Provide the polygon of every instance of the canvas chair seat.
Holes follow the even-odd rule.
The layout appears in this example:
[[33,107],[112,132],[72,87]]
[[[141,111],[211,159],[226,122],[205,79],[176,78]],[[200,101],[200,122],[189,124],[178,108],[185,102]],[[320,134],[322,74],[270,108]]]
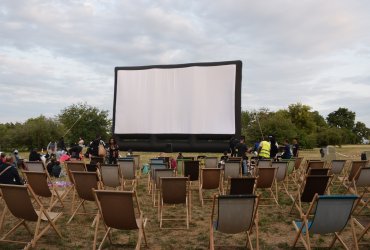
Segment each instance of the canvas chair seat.
[[229,178],[228,180],[227,191],[229,195],[251,195],[255,193],[256,183],[256,178],[254,177],[240,177],[236,178]]
[[[257,182],[256,187],[257,191],[260,190],[267,190],[271,196],[267,198],[260,198],[260,200],[272,200],[277,204],[275,205],[279,206],[279,203],[275,194],[272,189],[273,186],[276,181],[276,177],[277,167],[262,167],[258,166],[256,170],[257,170]],[[262,206],[268,206],[271,204],[265,204]]]
[[201,170],[200,178],[199,191],[199,198],[202,206],[204,205],[203,190],[211,190],[216,189],[218,190],[218,194],[220,194],[223,192],[222,181],[222,173],[220,168],[204,168],[202,169]]

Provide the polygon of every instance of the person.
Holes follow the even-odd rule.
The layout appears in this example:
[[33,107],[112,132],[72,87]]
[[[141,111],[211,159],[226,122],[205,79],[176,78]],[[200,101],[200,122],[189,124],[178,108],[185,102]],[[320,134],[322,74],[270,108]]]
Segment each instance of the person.
[[61,137],[58,142],[57,145],[58,151],[66,151],[66,146],[64,140],[64,139],[65,138]]
[[99,145],[103,145],[105,148],[105,144],[104,141],[101,140],[101,136],[97,134],[96,139],[95,139],[90,143],[89,148],[89,154],[96,157],[99,157]]
[[259,143],[258,152],[258,158],[261,159],[268,159],[270,158],[270,154],[271,146],[269,141],[262,139],[263,140]]
[[108,152],[109,154],[109,164],[117,164],[117,160],[119,157],[119,147],[115,139],[112,137],[111,139],[110,137],[109,144]]
[[247,158],[246,153],[248,149],[246,144],[245,143],[245,138],[241,136],[240,141],[236,146],[237,151],[237,155],[238,157],[242,157],[242,174],[245,175],[247,174],[247,164],[248,156]]
[[12,161],[13,161],[13,158],[10,156],[6,156],[5,158],[5,162],[1,162],[0,165],[0,183],[3,184],[9,184],[22,185],[23,183],[22,179],[21,179],[17,170],[15,166]]
[[70,161],[71,158],[68,152],[65,152],[60,156],[59,161],[62,163],[66,161]]
[[292,142],[293,156],[294,157],[298,157],[299,148],[299,144],[298,143],[297,138],[294,138]]
[[5,163],[5,160],[6,154],[2,152],[0,154],[0,163]]
[[178,159],[183,159],[183,157],[182,152],[179,152],[177,158]]
[[220,161],[225,162],[227,161],[229,157],[228,156],[228,152],[226,151],[225,150],[222,156],[221,155]]
[[82,137],[79,137],[78,145],[82,148],[84,148],[85,144],[84,146],[84,141]]
[[16,167],[18,167],[19,159],[20,161],[19,153],[17,149],[16,148],[13,152],[13,162]]
[[29,155],[29,161],[41,161],[42,159],[41,160],[41,155],[38,153],[36,148],[35,148],[32,150],[31,151]]
[[126,155],[127,157],[131,157],[133,154],[133,153],[132,149],[129,149]]
[[281,156],[282,159],[291,159],[292,155],[291,147],[289,143],[289,141],[287,138],[284,142],[284,150],[282,155]]
[[238,142],[237,138],[233,137],[232,137],[229,142],[230,151],[231,153],[231,157],[235,157],[237,155],[236,152],[236,147],[238,143]]
[[170,168],[174,170],[178,169],[177,168],[177,161],[172,157],[170,157]]
[[71,158],[77,159],[81,159],[80,154],[82,151],[82,147],[80,145],[76,144],[72,144],[72,147],[68,150],[70,151],[68,151],[71,156]]
[[270,158],[276,160],[277,155],[279,151],[279,147],[276,141],[275,137],[270,135],[269,137],[270,143]]

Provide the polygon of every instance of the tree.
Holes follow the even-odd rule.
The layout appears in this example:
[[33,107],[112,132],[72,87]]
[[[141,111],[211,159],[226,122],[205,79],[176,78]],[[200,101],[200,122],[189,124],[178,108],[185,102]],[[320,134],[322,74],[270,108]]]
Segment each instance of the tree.
[[74,143],[78,141],[79,137],[82,137],[86,143],[94,139],[95,139],[96,135],[101,135],[103,139],[107,139],[109,132],[111,128],[111,121],[108,117],[108,110],[100,110],[97,108],[86,104],[78,103],[79,104],[74,104],[62,110],[58,116],[59,120],[64,126],[66,135],[65,141],[67,142]]
[[362,122],[358,121],[355,125],[353,131],[356,134],[357,138],[357,143],[359,143],[364,139],[368,139],[370,136],[370,129],[366,127],[366,124]]
[[316,115],[313,115],[311,111],[311,107],[307,105],[304,105],[300,103],[296,103],[298,104],[292,104],[288,106],[288,111],[290,115],[291,119],[291,120],[295,125],[297,129],[304,130],[305,134],[309,134],[313,132],[315,132],[316,128],[315,120],[314,119]]
[[345,128],[349,130],[352,130],[355,124],[355,116],[356,116],[355,112],[350,111],[346,108],[341,108],[341,107],[336,111],[332,112],[328,114],[327,119],[329,126],[334,127],[341,128]]

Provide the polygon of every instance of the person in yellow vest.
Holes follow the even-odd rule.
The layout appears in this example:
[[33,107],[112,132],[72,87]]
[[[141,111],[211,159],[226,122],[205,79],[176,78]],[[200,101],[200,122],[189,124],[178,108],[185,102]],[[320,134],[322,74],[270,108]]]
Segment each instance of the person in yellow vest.
[[263,139],[260,143],[259,146],[258,151],[258,155],[259,159],[268,159],[270,158],[270,154],[271,146],[270,142]]

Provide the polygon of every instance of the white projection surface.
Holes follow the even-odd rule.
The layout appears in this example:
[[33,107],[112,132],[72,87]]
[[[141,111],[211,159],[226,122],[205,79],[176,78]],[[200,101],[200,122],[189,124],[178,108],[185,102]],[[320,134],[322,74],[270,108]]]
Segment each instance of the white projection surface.
[[114,130],[116,134],[235,134],[235,89],[236,65],[222,65],[220,66],[198,66],[179,68],[157,68],[134,70],[118,70],[117,75],[115,118]]

